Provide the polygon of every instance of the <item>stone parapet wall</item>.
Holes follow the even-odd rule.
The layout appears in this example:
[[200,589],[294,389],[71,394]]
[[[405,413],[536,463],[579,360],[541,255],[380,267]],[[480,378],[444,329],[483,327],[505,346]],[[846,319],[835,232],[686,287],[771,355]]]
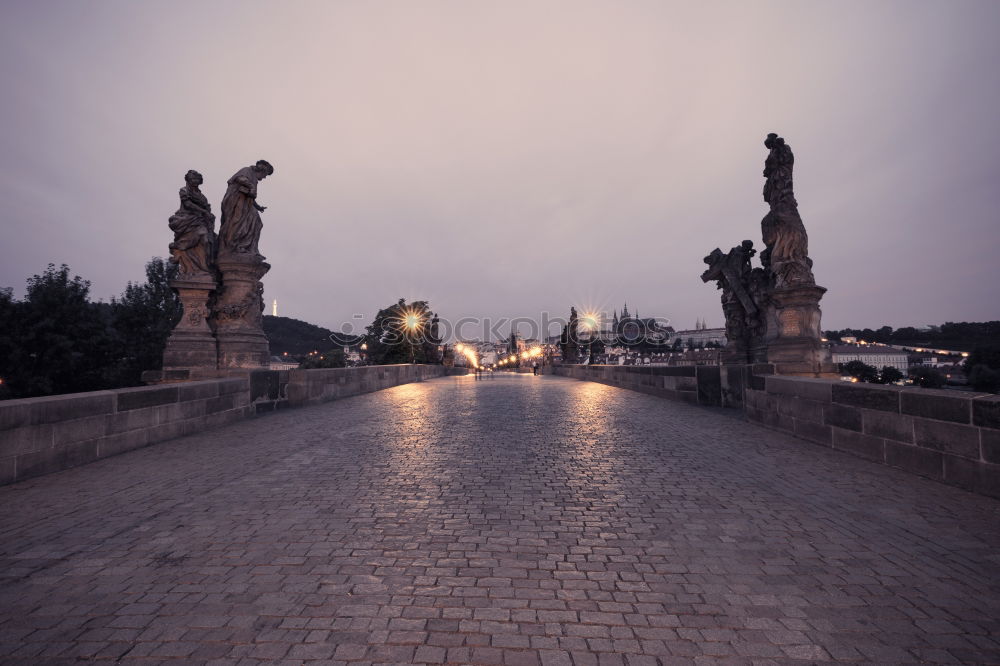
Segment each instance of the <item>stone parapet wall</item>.
[[1000,396],[965,392],[853,383],[817,379],[772,376],[765,377],[762,389],[746,388],[743,406],[749,420],[790,433],[813,442],[981,494],[1000,498]]
[[1000,396],[967,392],[852,383],[835,380],[776,375],[773,364],[667,367],[562,365],[552,367],[551,374],[607,384],[675,400],[743,409],[750,421],[785,432],[813,442],[984,495],[1000,498]]
[[239,377],[174,384],[2,401],[0,405],[0,484],[5,484],[77,466],[123,452],[239,420],[251,414],[248,378]]
[[566,365],[551,366],[551,374],[596,382],[630,389],[665,398],[697,404],[712,405],[721,405],[720,366],[629,366],[607,365]]
[[418,365],[396,365],[338,369],[271,371],[244,371],[237,376],[143,387],[14,400],[0,401],[0,485],[6,484],[74,467],[130,450],[223,425],[284,406],[304,406],[448,374],[465,374],[465,369]]

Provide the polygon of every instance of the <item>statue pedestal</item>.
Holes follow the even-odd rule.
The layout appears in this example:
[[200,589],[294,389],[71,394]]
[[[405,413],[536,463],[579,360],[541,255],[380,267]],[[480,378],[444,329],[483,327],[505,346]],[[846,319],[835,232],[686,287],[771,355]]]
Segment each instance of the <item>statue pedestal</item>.
[[836,366],[830,362],[829,351],[821,345],[821,312],[818,303],[827,289],[813,284],[778,288],[771,292],[771,309],[765,337],[766,357],[765,362],[775,364],[776,374],[818,376],[836,372]]
[[269,367],[270,356],[268,340],[262,329],[263,303],[263,286],[259,279],[270,269],[270,265],[253,255],[228,255],[219,257],[216,264],[222,275],[222,287],[214,308],[216,336],[218,341],[218,369]]
[[217,366],[217,348],[216,341],[208,321],[209,311],[208,302],[212,292],[218,288],[214,278],[208,274],[194,276],[184,275],[170,282],[169,286],[176,291],[183,307],[183,314],[167,340],[163,356],[163,371],[170,371],[196,369],[206,369],[215,370]]

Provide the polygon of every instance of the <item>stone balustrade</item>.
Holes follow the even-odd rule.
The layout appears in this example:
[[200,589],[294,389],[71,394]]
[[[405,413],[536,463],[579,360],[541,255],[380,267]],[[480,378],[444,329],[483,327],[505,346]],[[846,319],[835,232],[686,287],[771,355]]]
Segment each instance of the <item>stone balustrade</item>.
[[223,425],[282,407],[307,405],[391,387],[397,385],[465,371],[430,365],[393,365],[352,368],[274,371],[269,370],[245,371],[236,376],[189,382],[34,398],[0,401],[0,485],[71,468],[126,451]]

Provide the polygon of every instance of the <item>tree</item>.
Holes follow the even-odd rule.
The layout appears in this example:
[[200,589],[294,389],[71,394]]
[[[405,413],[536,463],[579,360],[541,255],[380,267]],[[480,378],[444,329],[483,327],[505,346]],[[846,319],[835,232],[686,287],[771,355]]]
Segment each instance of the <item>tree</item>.
[[671,347],[671,350],[677,352],[682,351],[683,347],[683,339],[679,337],[676,337]]
[[401,297],[397,303],[380,310],[371,325],[367,327],[366,341],[368,354],[372,364],[425,363],[429,358],[429,348],[428,343],[431,339],[431,313],[427,301],[415,301],[409,304]]
[[112,324],[117,351],[114,369],[115,376],[107,378],[110,386],[134,386],[140,384],[141,373],[145,370],[154,370],[162,368],[162,357],[167,339],[182,314],[182,306],[168,282],[177,274],[177,266],[154,256],[146,265],[146,283],[129,283],[121,296],[111,302]]
[[970,386],[977,391],[990,392],[997,392],[1000,388],[1000,344],[982,344],[973,349],[964,363],[964,367]]
[[860,381],[872,383],[877,383],[879,378],[878,369],[859,360],[854,360],[840,365],[842,371],[855,378]]
[[946,378],[941,372],[934,368],[930,367],[917,366],[911,369],[909,374],[914,383],[923,388],[940,388],[944,386],[946,382]]
[[893,366],[883,366],[880,373],[879,381],[883,384],[893,384],[905,378],[905,375],[900,370]]
[[303,369],[332,368],[342,368],[346,366],[344,349],[335,347],[319,354],[309,354],[302,360],[299,367]]
[[26,296],[23,302],[15,302],[7,290],[0,301],[0,309],[5,310],[0,345],[0,374],[8,388],[10,397],[27,397],[94,390],[105,388],[105,377],[113,349],[108,323],[99,306],[88,301],[90,283],[77,276],[70,277],[69,266],[49,264],[45,271],[28,279]]

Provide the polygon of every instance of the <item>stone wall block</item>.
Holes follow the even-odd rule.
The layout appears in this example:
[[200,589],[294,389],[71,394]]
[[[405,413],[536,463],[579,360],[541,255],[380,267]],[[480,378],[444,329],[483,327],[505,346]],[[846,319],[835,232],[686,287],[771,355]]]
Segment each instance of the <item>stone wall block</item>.
[[149,442],[147,429],[130,431],[106,436],[97,442],[97,457],[102,458],[107,457],[146,446]]
[[835,403],[832,403],[824,406],[824,424],[847,430],[859,432],[863,431],[863,426],[862,413],[860,409]]
[[824,424],[824,406],[828,406],[832,403],[826,403],[788,395],[777,395],[779,413],[820,424]]
[[115,400],[115,392],[109,391],[98,391],[93,392],[22,399],[31,406],[31,424],[35,425],[60,422],[102,414],[109,414],[114,410]]
[[977,462],[956,456],[944,455],[944,481],[968,490],[993,497],[1000,498],[1000,465]]
[[914,423],[915,442],[919,446],[970,459],[979,460],[980,456],[980,441],[979,430],[973,426],[963,425],[921,418],[917,418]]
[[899,412],[900,396],[901,391],[900,387],[871,384],[849,383],[840,382],[832,384],[832,401],[840,404],[882,411]]
[[774,375],[765,377],[766,392],[789,396],[796,396],[822,402],[831,402],[833,382],[826,380],[809,378],[787,377]]
[[914,444],[914,430],[913,417],[894,413],[869,410],[862,410],[863,432],[872,435],[910,444]]
[[32,408],[30,402],[20,400],[8,400],[0,401],[0,437],[2,437],[4,431],[24,426],[31,425]]
[[4,485],[15,482],[17,479],[16,477],[17,459],[14,455],[0,458],[0,485]]
[[97,440],[86,441],[27,453],[17,456],[17,481],[43,475],[86,464],[97,459]]
[[131,389],[121,389],[115,392],[117,396],[117,412],[121,412],[177,402],[179,398],[179,388],[175,386],[162,386],[143,387]]
[[937,390],[916,388],[902,391],[900,395],[902,413],[920,417],[966,424],[971,423],[971,405],[972,401],[970,396],[956,395],[955,391]]
[[885,462],[885,439],[839,428],[833,428],[833,447],[876,462]]
[[832,427],[808,420],[802,420],[796,419],[794,434],[805,439],[828,447],[832,446]]
[[149,428],[155,426],[157,422],[157,417],[156,408],[152,407],[146,407],[146,408],[131,410],[115,414],[109,417],[107,433],[112,434],[143,428]]
[[0,433],[0,457],[6,457],[49,448],[53,447],[55,424],[40,424],[42,425],[25,426],[12,429]]
[[937,480],[941,480],[944,474],[943,467],[943,453],[918,447],[911,444],[903,444],[892,441],[886,441],[886,464],[914,473]]
[[996,464],[1000,464],[1000,430],[980,428],[981,448],[981,459],[989,463]]
[[178,398],[179,402],[184,402],[196,400],[203,400],[209,398],[216,397],[219,393],[220,382],[217,380],[210,380],[208,381],[200,381],[181,384],[178,387],[179,396]]
[[237,399],[238,395],[230,393],[206,400],[205,405],[205,413],[210,414],[233,409],[237,407]]
[[973,424],[984,428],[988,428],[1000,431],[1000,396],[993,395],[991,396],[979,396],[972,400]]
[[65,422],[53,424],[53,445],[57,447],[68,444],[100,438],[106,435],[110,416],[102,414],[100,415],[76,419]]

